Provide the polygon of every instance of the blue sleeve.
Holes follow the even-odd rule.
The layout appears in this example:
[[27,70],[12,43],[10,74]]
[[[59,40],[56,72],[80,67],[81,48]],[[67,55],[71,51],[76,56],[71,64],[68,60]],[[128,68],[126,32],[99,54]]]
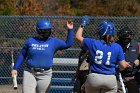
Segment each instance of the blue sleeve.
[[58,43],[56,44],[56,48],[60,50],[65,49],[66,49],[72,46],[74,38],[73,29],[68,29],[68,33],[66,41],[62,40],[57,40],[59,41],[55,43]]
[[26,57],[27,56],[28,46],[28,40],[24,45],[17,58],[15,62],[15,64],[13,68],[14,70],[18,70],[18,69]]
[[125,59],[122,47],[120,46],[119,45],[119,49],[118,58],[118,62],[123,61],[121,60],[125,60]]

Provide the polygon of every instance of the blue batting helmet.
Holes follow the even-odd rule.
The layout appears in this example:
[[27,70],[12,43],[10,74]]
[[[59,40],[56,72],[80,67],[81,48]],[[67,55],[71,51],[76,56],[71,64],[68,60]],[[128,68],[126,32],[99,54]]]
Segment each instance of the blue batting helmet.
[[113,23],[111,22],[101,22],[98,27],[99,34],[100,36],[109,35],[115,35],[115,27]]
[[36,25],[36,28],[37,32],[38,32],[42,31],[39,29],[45,29],[43,30],[47,29],[51,29],[52,27],[51,23],[49,22],[51,21],[45,20],[39,20]]

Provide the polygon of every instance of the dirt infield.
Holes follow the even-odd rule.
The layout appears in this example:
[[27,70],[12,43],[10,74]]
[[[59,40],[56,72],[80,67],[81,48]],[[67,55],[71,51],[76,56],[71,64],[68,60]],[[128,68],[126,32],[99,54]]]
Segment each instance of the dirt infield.
[[16,90],[13,89],[13,85],[9,85],[11,84],[7,85],[0,85],[0,93],[22,93],[22,85],[18,85],[18,89]]

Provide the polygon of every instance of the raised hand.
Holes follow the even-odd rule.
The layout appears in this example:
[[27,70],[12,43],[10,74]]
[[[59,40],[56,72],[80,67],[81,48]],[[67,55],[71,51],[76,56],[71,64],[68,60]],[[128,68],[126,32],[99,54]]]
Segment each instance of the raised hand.
[[90,17],[86,15],[82,17],[81,26],[85,27],[85,26],[89,24],[90,20]]
[[67,25],[68,29],[73,29],[73,23],[70,19],[68,22],[67,20]]

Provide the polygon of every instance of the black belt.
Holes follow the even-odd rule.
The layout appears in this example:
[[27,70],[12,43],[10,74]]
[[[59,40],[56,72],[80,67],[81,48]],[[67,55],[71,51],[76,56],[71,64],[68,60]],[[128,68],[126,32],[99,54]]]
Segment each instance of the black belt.
[[51,69],[51,67],[47,68],[35,68],[27,66],[27,70],[28,69],[35,72],[41,72],[46,71],[50,69]]

